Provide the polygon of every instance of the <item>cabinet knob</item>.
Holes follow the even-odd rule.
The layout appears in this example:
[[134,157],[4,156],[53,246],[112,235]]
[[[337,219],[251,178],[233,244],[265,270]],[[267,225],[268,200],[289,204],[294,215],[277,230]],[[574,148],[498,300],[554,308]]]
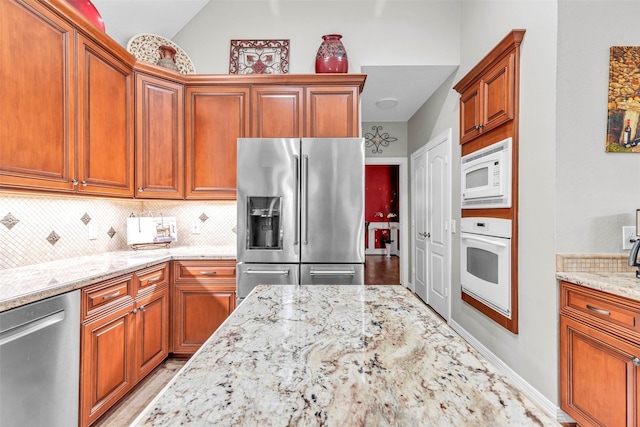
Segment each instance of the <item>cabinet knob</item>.
[[137,312],[137,309],[134,308],[131,313],[134,314],[138,313]]
[[78,180],[77,179],[73,179],[71,182],[75,187],[78,183]]
[[145,308],[144,305],[140,306],[139,309],[140,311],[144,311]]
[[631,361],[632,361],[632,363],[636,366],[640,366],[640,358],[636,357],[633,357]]
[[137,191],[139,192],[143,192],[144,191],[143,187],[138,187]]
[[84,180],[82,181],[81,182],[82,187],[83,186],[87,186],[87,182]]

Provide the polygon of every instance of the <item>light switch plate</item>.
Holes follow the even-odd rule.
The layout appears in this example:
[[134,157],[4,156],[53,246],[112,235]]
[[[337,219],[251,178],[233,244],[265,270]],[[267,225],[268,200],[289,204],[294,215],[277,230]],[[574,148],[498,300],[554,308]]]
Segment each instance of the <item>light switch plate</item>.
[[623,226],[622,229],[623,244],[622,245],[623,250],[628,250],[632,249],[632,247],[636,239],[638,238],[636,234],[636,227],[632,226]]
[[93,240],[97,239],[97,224],[93,223],[89,223],[87,227],[88,229],[88,238],[89,240]]

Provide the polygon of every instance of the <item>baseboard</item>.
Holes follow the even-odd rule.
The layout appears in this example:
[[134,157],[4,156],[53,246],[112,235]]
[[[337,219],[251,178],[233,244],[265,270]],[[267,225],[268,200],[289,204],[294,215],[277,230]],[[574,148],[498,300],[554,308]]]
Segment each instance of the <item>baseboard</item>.
[[567,414],[533,387],[487,348],[470,334],[460,325],[451,319],[448,324],[478,352],[501,372],[526,396],[535,404],[551,417],[562,423],[576,422]]

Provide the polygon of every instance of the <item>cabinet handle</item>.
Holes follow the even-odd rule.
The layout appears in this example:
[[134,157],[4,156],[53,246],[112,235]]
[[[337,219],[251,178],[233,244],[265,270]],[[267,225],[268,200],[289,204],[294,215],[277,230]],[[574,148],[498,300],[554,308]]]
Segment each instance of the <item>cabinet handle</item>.
[[103,300],[109,300],[115,298],[120,295],[119,291],[117,292],[109,295],[103,296]]
[[636,357],[633,357],[631,361],[632,361],[632,363],[636,366],[640,366],[640,358]]
[[157,281],[160,280],[160,276],[156,276],[156,277],[149,278],[147,281],[147,284],[149,284]]
[[610,316],[610,312],[605,310],[599,309],[588,304],[586,305],[587,309],[588,309],[597,313],[602,314],[608,316]]
[[212,276],[210,275],[215,275],[218,273],[215,271],[201,271],[200,273],[201,275],[205,275]]

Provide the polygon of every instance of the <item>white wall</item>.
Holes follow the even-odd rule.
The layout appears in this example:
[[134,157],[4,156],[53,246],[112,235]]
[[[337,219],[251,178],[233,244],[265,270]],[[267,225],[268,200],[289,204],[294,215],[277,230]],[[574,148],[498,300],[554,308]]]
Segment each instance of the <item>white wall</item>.
[[[459,69],[409,121],[409,152],[414,151],[446,128],[453,128],[454,141],[459,140],[459,95],[451,88],[510,31],[516,28],[527,29],[521,49],[520,112],[520,133],[519,298],[519,333],[515,336],[460,300],[459,249],[458,235],[454,235],[452,241],[452,308],[451,319],[467,331],[555,405],[558,401],[558,361],[557,296],[555,276],[555,82],[556,56],[556,2],[529,0],[474,1],[464,0],[462,4],[461,27],[461,60]],[[460,147],[453,146],[453,216],[459,220],[460,205],[459,178]]]
[[315,56],[324,34],[338,33],[343,35],[342,40],[349,58],[349,72],[358,73],[362,65],[430,65],[457,64],[459,60],[459,0],[390,0],[386,1],[370,0],[341,1],[335,0],[284,0],[276,1],[254,0],[212,0],[174,37],[174,41],[190,56],[198,73],[215,74],[227,74],[229,70],[230,39],[290,39],[290,74],[315,73]]
[[622,17],[640,17],[640,1],[576,1],[561,0],[559,10],[560,21],[558,54],[557,143],[557,248],[559,253],[622,253],[621,226],[635,224],[635,210],[640,207],[640,155],[636,153],[605,153],[607,114],[609,51],[610,46],[640,46],[638,33],[620,24]]

